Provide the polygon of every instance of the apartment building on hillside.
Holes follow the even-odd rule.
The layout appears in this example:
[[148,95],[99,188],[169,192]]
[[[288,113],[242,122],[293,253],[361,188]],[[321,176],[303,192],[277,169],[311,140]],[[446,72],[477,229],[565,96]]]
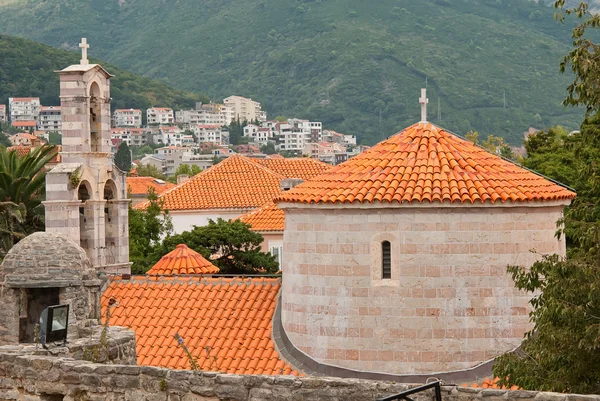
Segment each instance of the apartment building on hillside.
[[62,125],[61,106],[40,106],[38,120],[37,125],[37,129],[41,131],[48,132],[55,131],[61,133]]
[[0,104],[0,122],[4,122],[7,121],[6,118],[6,105],[2,104]]
[[267,119],[266,112],[262,110],[260,103],[240,96],[231,96],[223,100],[225,106],[231,108],[231,115],[233,119],[238,119],[241,121],[266,121]]
[[39,115],[40,109],[40,99],[36,97],[15,97],[13,98],[9,98],[9,108],[10,120],[11,122],[18,121],[37,121]]
[[117,109],[113,112],[112,121],[114,127],[123,127],[142,128],[142,111],[139,109]]
[[147,109],[147,125],[164,125],[173,124],[175,120],[173,110],[170,108],[155,107]]

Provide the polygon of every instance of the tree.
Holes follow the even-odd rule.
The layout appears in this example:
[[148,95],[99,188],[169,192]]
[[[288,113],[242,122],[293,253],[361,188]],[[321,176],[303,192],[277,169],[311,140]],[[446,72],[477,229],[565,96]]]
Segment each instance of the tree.
[[134,159],[138,159],[143,157],[148,154],[154,154],[154,149],[149,145],[147,144],[140,147],[136,146],[131,146],[130,148],[132,151],[132,158]]
[[165,174],[155,166],[150,164],[146,164],[148,165],[143,165],[139,166],[136,170],[138,176],[141,177],[152,177],[163,180],[167,180],[167,178]]
[[[44,209],[41,203],[44,198],[45,190],[45,166],[56,154],[56,148],[52,146],[44,146],[33,150],[26,155],[20,157],[16,151],[10,151],[0,146],[0,202],[4,203],[4,214],[3,229],[12,231],[19,234],[12,237],[16,243],[19,238],[32,232],[44,230]],[[7,221],[6,216],[12,216]]]
[[262,146],[261,147],[261,152],[262,152],[269,155],[277,153],[273,142],[268,142],[268,143]]
[[123,172],[128,173],[131,169],[131,165],[132,161],[131,156],[131,152],[126,142],[121,142],[115,155],[114,160],[117,167]]
[[192,230],[165,238],[153,259],[154,263],[161,257],[174,249],[179,244],[185,244],[208,258],[212,255],[220,255],[213,262],[223,274],[274,274],[278,272],[279,268],[276,258],[269,253],[262,252],[261,245],[264,239],[261,235],[251,230],[249,225],[238,220],[232,221],[226,221],[220,218],[216,221],[210,220],[207,226],[197,226]]
[[566,259],[555,255],[545,257],[528,269],[521,267],[508,267],[517,287],[533,293],[531,319],[535,326],[526,336],[519,351],[503,355],[494,366],[494,373],[502,378],[503,384],[519,386],[528,389],[582,393],[600,393],[600,331],[600,224],[600,117],[584,120],[580,133],[569,134],[559,127],[530,136],[526,141],[527,157],[524,164],[552,178],[559,179],[574,188],[578,194],[572,205],[566,209],[562,222],[564,229],[559,233],[566,236],[569,248]]
[[25,205],[22,204],[18,205],[13,202],[7,201],[2,201],[0,204],[0,262],[17,241],[25,237],[25,230],[22,224],[25,222],[26,210]]
[[163,210],[163,203],[159,201],[154,189],[150,187],[148,190],[148,195],[149,205],[144,209],[135,209],[129,206],[129,234],[130,260],[132,263],[132,273],[137,274],[144,274],[158,259],[154,260],[153,258],[156,253],[156,249],[160,244],[162,238],[167,237],[171,234],[173,229],[172,220],[167,210]]
[[49,135],[49,140],[48,142],[53,145],[61,145],[62,143],[62,136],[59,132],[55,131],[51,131],[48,135]]
[[170,177],[168,180],[173,183],[177,183],[177,177],[180,175],[189,175],[187,176],[192,177],[202,172],[202,170],[199,166],[195,165],[181,164],[177,169],[173,177]]
[[595,29],[600,26],[600,15],[590,11],[588,1],[583,1],[575,6],[566,6],[566,0],[555,0],[555,7],[560,10],[556,15],[557,19],[564,23],[566,15],[574,15],[580,22],[572,29],[573,49],[561,60],[560,71],[563,73],[570,69],[575,77],[573,83],[568,86],[568,95],[562,104],[574,106],[581,105],[586,106],[586,115],[590,116],[600,111],[600,89],[599,85],[600,71],[600,62],[597,56],[600,51],[600,46],[584,36],[589,28]]
[[0,146],[8,147],[12,146],[12,145],[8,137],[4,132],[0,131]]

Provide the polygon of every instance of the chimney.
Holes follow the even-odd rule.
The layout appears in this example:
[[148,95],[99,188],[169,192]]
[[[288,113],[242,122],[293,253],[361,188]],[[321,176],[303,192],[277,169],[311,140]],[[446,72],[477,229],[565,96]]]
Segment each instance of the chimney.
[[177,184],[180,184],[189,180],[189,175],[185,174],[179,174],[177,177]]
[[282,179],[280,182],[280,187],[283,192],[288,191],[298,185],[303,184],[304,180],[297,178],[285,178],[287,179]]

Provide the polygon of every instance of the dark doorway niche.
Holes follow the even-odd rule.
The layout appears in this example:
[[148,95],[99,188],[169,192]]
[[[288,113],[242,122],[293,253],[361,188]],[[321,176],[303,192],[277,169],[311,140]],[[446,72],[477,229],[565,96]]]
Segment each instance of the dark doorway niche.
[[64,399],[64,395],[60,394],[47,394],[43,393],[41,394],[40,395],[40,400],[43,401],[63,401]]
[[36,324],[38,324],[41,313],[46,307],[59,304],[59,288],[32,288],[21,290],[24,292],[23,297],[22,308],[20,320],[19,335],[19,342],[24,343],[30,343],[35,342],[34,333],[34,328]]

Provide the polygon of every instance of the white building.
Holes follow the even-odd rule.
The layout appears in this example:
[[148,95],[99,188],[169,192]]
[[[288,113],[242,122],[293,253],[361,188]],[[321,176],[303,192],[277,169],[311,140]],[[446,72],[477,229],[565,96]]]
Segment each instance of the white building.
[[6,118],[6,106],[4,104],[0,104],[0,122],[4,122],[7,121]]
[[113,114],[113,127],[124,127],[141,128],[142,124],[142,111],[139,109],[116,109]]
[[302,152],[306,144],[313,142],[321,142],[323,134],[321,122],[312,122],[307,120],[295,119],[289,119],[287,125],[280,123],[278,129],[279,129],[280,143],[280,149],[283,150],[298,152]]
[[261,127],[251,124],[244,128],[244,137],[248,137],[252,143],[259,145],[263,145],[265,144],[274,137],[274,132],[271,128],[265,127]]
[[162,124],[163,125],[170,124],[174,124],[174,111],[170,108],[155,107],[147,109],[147,124],[150,125]]
[[197,143],[204,143],[208,142],[215,143],[219,145],[223,145],[223,140],[222,129],[220,125],[212,124],[196,124],[192,129],[197,138]]
[[111,128],[111,139],[121,140],[127,143],[128,146],[142,146],[147,144],[147,134],[145,129],[141,128],[125,128],[122,127],[118,128]]
[[37,126],[38,130],[46,132],[55,131],[61,133],[61,106],[40,106]]
[[183,124],[188,126],[191,128],[198,124],[204,124],[224,126],[229,124],[231,121],[231,108],[221,104],[205,104],[197,103],[195,109],[189,110],[180,110],[175,113],[176,121],[179,124]]
[[254,120],[262,121],[266,121],[266,112],[262,111],[261,104],[250,99],[239,96],[230,96],[224,100],[224,105],[231,108],[231,117],[234,119],[238,119],[241,121],[256,121]]
[[9,98],[9,106],[10,120],[11,122],[18,121],[37,121],[39,115],[40,107],[40,101],[38,97],[32,98],[16,98]]
[[341,144],[347,147],[352,147],[356,146],[357,142],[355,135],[348,135],[342,134],[332,130],[324,130],[322,136],[323,141]]
[[175,126],[160,126],[159,129],[158,135],[155,135],[154,139],[155,138],[154,142],[158,144],[163,144],[171,146],[183,146],[184,142],[184,134],[179,127]]

